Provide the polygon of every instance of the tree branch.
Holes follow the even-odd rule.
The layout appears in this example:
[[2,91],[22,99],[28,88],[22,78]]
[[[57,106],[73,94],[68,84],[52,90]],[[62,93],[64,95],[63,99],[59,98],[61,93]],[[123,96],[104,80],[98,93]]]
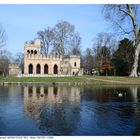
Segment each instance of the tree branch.
[[122,7],[118,6],[119,7],[119,11],[120,11],[126,14],[127,15],[131,16],[130,13],[120,8]]
[[114,24],[118,24],[117,25],[125,34],[129,34],[133,32],[133,30],[129,31],[126,31],[121,25],[114,21],[116,23]]

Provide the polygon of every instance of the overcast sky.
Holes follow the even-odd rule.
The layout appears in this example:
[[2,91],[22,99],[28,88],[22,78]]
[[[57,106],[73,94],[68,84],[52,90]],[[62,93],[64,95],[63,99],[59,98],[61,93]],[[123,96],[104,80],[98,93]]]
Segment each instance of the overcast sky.
[[74,25],[76,29],[79,33],[82,38],[82,51],[83,51],[88,47],[92,47],[92,41],[98,33],[103,32],[109,32],[111,31],[109,27],[110,27],[109,23],[106,22],[101,12],[101,5],[96,5],[92,4],[88,5],[56,5],[48,5],[42,4],[44,5],[0,5],[0,21],[1,25],[5,28],[7,35],[8,38],[7,49],[9,51],[14,55],[18,52],[23,52],[23,49],[25,41],[29,41],[37,37],[37,32],[44,29],[49,26],[52,27],[59,21],[61,20],[65,20],[69,22]]

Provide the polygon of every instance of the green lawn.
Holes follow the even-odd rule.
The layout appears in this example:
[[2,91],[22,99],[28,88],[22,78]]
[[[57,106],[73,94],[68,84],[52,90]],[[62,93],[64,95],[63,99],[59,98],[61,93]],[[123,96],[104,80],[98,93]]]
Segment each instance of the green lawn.
[[19,78],[21,77],[2,77],[1,75],[0,79],[0,83],[5,83],[3,82],[12,83],[19,83],[17,82],[24,83],[46,83],[51,82],[49,83],[58,82],[69,82],[73,83],[88,84],[140,84],[140,77],[136,78],[125,77],[111,76],[81,76],[65,77],[25,77]]

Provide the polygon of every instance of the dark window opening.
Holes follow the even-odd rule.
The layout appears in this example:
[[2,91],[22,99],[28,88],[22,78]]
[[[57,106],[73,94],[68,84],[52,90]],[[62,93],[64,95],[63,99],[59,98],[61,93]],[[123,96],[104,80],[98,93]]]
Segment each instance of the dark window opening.
[[33,50],[31,50],[31,54],[33,54]]
[[58,67],[55,63],[54,68],[54,74],[58,74]]
[[34,52],[35,56],[37,53],[36,49]]
[[30,54],[30,50],[27,50],[27,54],[29,55]]
[[36,66],[36,73],[39,74],[41,73],[41,68],[39,64]]
[[75,68],[76,66],[76,61],[74,64]]
[[44,69],[44,74],[48,74],[48,66],[49,65],[45,64]]
[[28,69],[28,73],[31,74],[33,74],[33,66],[34,65],[30,64]]

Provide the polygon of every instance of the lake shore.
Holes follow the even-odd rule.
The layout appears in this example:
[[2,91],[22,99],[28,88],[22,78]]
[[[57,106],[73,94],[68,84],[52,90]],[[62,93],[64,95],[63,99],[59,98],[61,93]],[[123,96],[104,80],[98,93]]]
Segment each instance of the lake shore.
[[140,83],[140,77],[134,78],[128,77],[110,76],[82,76],[64,77],[8,77],[2,77],[1,75],[0,80],[0,85],[13,85],[11,84],[18,85],[22,85],[35,84],[39,84],[56,85],[67,85],[65,84],[74,85],[111,85],[139,85]]

